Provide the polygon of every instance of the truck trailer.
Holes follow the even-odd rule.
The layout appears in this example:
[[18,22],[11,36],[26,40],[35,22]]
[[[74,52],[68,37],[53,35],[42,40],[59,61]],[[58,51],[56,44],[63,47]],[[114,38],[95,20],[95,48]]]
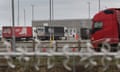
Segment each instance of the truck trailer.
[[111,51],[117,51],[118,46],[117,48],[119,41],[120,43],[120,8],[108,8],[110,9],[106,9],[101,11],[96,14],[95,15],[92,20],[93,24],[92,23],[92,28],[91,41],[95,49],[95,50],[100,51],[102,46],[105,41],[107,41],[107,42],[110,46],[112,48],[107,48],[108,46],[104,46],[106,47],[106,49],[109,49]]
[[[15,26],[14,29],[14,35],[16,40],[22,40],[23,39],[28,40],[32,39],[33,36],[32,31],[32,27],[30,26],[24,26],[26,27],[22,26]],[[6,39],[12,39],[13,35],[13,27],[9,26],[3,26],[2,29],[2,37]]]

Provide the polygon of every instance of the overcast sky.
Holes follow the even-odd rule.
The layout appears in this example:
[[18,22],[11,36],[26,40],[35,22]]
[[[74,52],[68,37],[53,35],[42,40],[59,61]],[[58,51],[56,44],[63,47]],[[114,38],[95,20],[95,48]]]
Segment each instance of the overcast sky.
[[[94,15],[94,14],[98,12],[98,0],[54,0],[54,19],[81,19],[85,18],[84,19],[89,17],[88,2],[90,2],[90,13],[91,19]],[[20,7],[19,14],[20,12],[19,21],[20,21],[19,24],[22,25],[31,25],[32,15],[32,5],[34,5],[34,20],[48,20],[49,18],[49,0],[19,0]],[[0,24],[3,26],[10,26],[12,25],[11,8],[11,0],[0,0]],[[101,10],[105,9],[105,8],[118,7],[116,8],[120,7],[120,0],[101,0]],[[18,25],[18,0],[15,0],[15,25]],[[25,14],[24,13],[24,8],[25,10]],[[25,17],[25,18],[24,20],[24,15]]]

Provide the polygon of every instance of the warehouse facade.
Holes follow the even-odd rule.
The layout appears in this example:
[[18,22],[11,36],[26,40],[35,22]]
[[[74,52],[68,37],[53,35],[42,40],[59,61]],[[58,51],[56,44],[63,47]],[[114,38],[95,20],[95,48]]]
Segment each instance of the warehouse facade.
[[92,23],[93,22],[89,19],[64,19],[62,20],[52,20],[54,21],[46,20],[36,20],[32,21],[32,27],[37,27],[50,26],[60,26],[68,28],[68,30],[72,31],[71,30],[71,29],[76,31],[74,32],[77,33],[80,35],[81,34],[81,30],[80,32],[81,28],[89,28],[90,30]]
[[57,20],[51,21],[51,22],[50,24],[50,20],[36,20],[32,21],[32,25],[33,27],[44,26],[44,24],[48,24],[48,26],[64,26],[70,28],[71,27],[82,28],[80,27],[90,28],[91,26],[91,20],[89,19],[64,19],[62,20]]

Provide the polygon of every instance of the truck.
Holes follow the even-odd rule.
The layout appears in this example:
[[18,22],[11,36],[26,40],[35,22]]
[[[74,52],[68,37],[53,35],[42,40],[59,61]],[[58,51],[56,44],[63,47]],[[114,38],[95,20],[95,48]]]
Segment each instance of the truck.
[[105,41],[109,44],[111,48],[109,48],[107,44],[105,47],[105,48],[110,50],[111,51],[117,51],[118,46],[117,48],[119,41],[120,43],[120,8],[109,8],[104,10],[103,10],[99,12],[96,14],[95,15],[92,20],[93,24],[92,25],[91,42],[94,47],[95,50],[97,51],[101,51],[101,48],[103,44]]
[[89,28],[81,28],[80,31],[81,39],[86,40],[90,39],[90,37],[91,29]]
[[26,27],[22,26],[14,26],[16,27],[8,26],[3,26],[2,29],[2,37],[9,40],[12,39],[13,35],[13,27],[14,29],[14,35],[16,40],[24,40],[22,39],[28,40],[32,39],[33,36],[32,31],[32,27],[30,26],[24,26]]
[[60,40],[65,37],[64,30],[65,32],[65,28],[64,27],[56,26],[44,26],[42,27],[36,27],[36,31],[38,39],[43,40],[51,40],[49,39],[54,40]]

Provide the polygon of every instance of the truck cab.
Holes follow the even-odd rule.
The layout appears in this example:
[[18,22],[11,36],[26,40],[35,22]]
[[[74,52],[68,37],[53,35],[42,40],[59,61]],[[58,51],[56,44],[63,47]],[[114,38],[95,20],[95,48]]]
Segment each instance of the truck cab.
[[91,41],[95,49],[99,49],[101,47],[102,43],[108,39],[109,39],[108,43],[111,45],[115,45],[119,42],[120,38],[120,30],[119,25],[120,27],[118,20],[119,18],[120,20],[120,15],[118,18],[118,14],[120,14],[120,10],[115,8],[109,8],[111,9],[107,9],[99,12],[93,17],[92,23],[93,21],[92,28]]

